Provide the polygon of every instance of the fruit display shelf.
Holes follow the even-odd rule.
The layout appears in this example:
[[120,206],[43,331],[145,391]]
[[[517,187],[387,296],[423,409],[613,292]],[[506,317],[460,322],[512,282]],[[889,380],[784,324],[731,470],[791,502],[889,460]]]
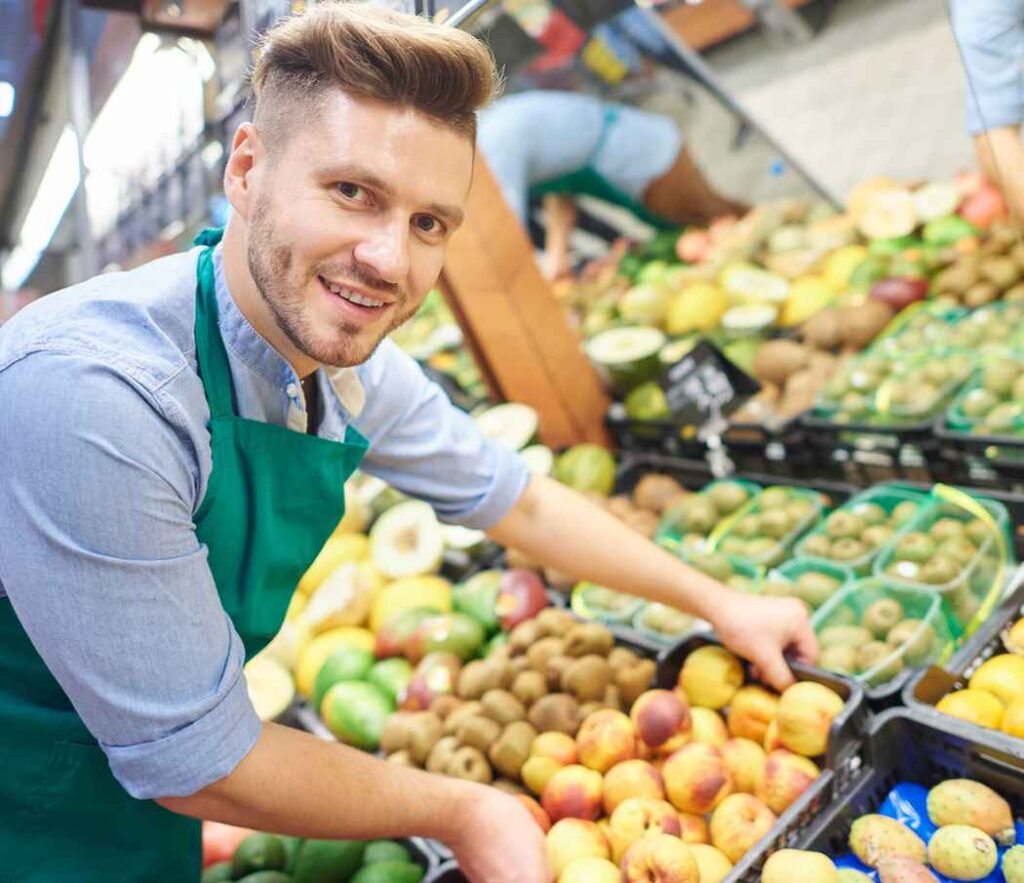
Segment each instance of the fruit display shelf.
[[[1024,758],[996,751],[974,740],[969,733],[928,720],[923,720],[907,709],[894,709],[875,719],[866,743],[864,764],[841,797],[814,817],[808,817],[793,835],[796,848],[820,852],[834,858],[850,853],[849,837],[853,824],[860,816],[880,812],[896,786],[931,788],[948,779],[968,779],[989,786],[1008,802],[1015,818],[1024,815]],[[919,810],[900,800],[919,824],[929,825],[928,819],[920,819]],[[1003,879],[997,874],[985,880]],[[896,815],[896,810],[882,814]]]
[[932,726],[944,729],[1018,759],[1024,768],[1024,740],[999,730],[981,726],[938,711],[936,705],[951,692],[967,688],[971,678],[985,662],[1004,652],[1004,636],[1007,629],[1024,615],[1024,566],[1017,571],[1003,601],[984,623],[947,662],[940,666],[929,666],[906,685],[903,695],[903,701],[915,718],[928,722]]

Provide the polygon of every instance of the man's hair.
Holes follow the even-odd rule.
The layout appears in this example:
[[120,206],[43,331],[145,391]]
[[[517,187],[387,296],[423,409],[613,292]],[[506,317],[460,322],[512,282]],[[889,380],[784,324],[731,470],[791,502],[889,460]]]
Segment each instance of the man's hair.
[[499,87],[492,54],[483,43],[462,30],[437,24],[420,17],[375,7],[363,2],[338,2],[318,5],[303,14],[287,18],[269,30],[259,45],[251,78],[257,127],[271,140],[279,139],[294,126],[293,112],[311,110],[332,88],[339,89],[352,97],[413,109],[475,141],[477,110],[491,101]]

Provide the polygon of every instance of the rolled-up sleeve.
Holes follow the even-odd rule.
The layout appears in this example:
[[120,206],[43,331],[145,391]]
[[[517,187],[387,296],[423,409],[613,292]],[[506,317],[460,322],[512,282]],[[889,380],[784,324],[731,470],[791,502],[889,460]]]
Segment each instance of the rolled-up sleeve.
[[173,403],[112,369],[83,356],[49,352],[30,355],[0,371],[0,446],[4,464],[0,481],[0,521],[4,530],[0,582],[36,649],[107,756],[114,776],[134,798],[187,796],[228,775],[259,739],[261,725],[248,698],[243,675],[244,648],[220,600],[192,519],[198,479],[194,453],[168,412]]
[[995,128],[1019,125],[1024,119],[1024,0],[952,0],[952,24],[964,67],[967,125],[970,134],[977,135]]
[[529,480],[529,471],[516,453],[485,438],[468,415],[453,406],[442,390],[425,376],[416,363],[389,340],[385,340],[371,359],[358,371],[367,402],[355,425],[371,443],[363,469],[405,493],[429,502],[443,520],[478,529],[488,529],[506,515],[522,494]]

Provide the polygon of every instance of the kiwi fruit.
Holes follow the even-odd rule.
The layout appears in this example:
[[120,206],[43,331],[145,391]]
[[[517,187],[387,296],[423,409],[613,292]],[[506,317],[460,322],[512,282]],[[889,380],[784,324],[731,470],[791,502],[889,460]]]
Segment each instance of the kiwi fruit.
[[496,770],[504,776],[514,780],[519,777],[521,768],[529,756],[530,749],[538,732],[526,721],[518,721],[507,725],[499,737],[489,748],[488,757]]
[[552,637],[539,638],[526,652],[526,657],[530,668],[535,671],[546,672],[548,660],[565,654],[568,638]]
[[548,660],[547,666],[545,672],[546,680],[549,691],[558,692],[561,688],[562,679],[565,673],[575,660],[571,657],[562,655],[554,657]]
[[615,684],[620,691],[623,705],[630,708],[639,696],[650,688],[656,672],[656,664],[654,660],[642,659],[630,668],[621,670],[615,674]]
[[605,626],[598,624],[577,624],[565,634],[564,655],[577,658],[592,654],[607,657],[613,646],[614,642],[613,635]]
[[617,672],[620,670],[631,667],[637,663],[640,658],[631,650],[625,647],[619,646],[615,646],[607,656],[607,661],[613,672]]
[[561,687],[566,692],[572,693],[582,702],[598,700],[603,697],[612,677],[612,671],[605,658],[594,653],[575,660],[566,670],[561,677]]
[[855,539],[861,535],[867,526],[865,520],[854,513],[840,510],[831,514],[825,522],[825,529],[828,536],[834,540],[850,538]]
[[781,487],[771,487],[764,490],[758,499],[758,505],[761,512],[786,506],[790,501],[791,495],[788,489]]
[[541,610],[534,619],[543,637],[564,637],[567,632],[576,625],[576,620],[570,611],[553,607],[548,607]]
[[418,766],[423,766],[435,744],[443,737],[443,724],[440,718],[434,713],[427,711],[415,714],[409,723],[410,733],[410,739],[407,748],[414,763]]
[[890,522],[894,528],[899,528],[909,523],[916,516],[918,509],[918,504],[913,501],[907,500],[898,504],[893,510],[890,516]]
[[861,672],[867,671],[877,665],[894,652],[894,648],[882,641],[875,640],[868,643],[857,649],[856,654],[857,669]]
[[990,528],[983,522],[977,519],[973,519],[967,523],[965,530],[967,536],[976,546],[981,547],[993,534]]
[[528,722],[539,732],[562,732],[575,737],[581,722],[579,705],[576,699],[568,694],[560,693],[554,693],[543,697],[533,704],[528,713]]
[[909,666],[920,666],[929,661],[935,649],[936,637],[933,627],[917,619],[905,619],[892,628],[885,639],[892,646],[903,648],[903,658]]
[[890,598],[882,598],[869,605],[862,616],[862,625],[867,629],[877,638],[883,638],[903,617],[903,609],[899,602]]
[[811,557],[819,557],[826,558],[831,557],[831,543],[828,537],[822,534],[813,534],[805,540],[800,550],[803,555]]
[[381,732],[380,741],[381,750],[388,755],[406,749],[410,743],[412,732],[411,724],[413,713],[409,712],[396,712],[386,719]]
[[452,756],[445,771],[446,775],[483,784],[489,784],[494,776],[491,767],[483,753],[476,748],[469,746],[462,746]]
[[444,736],[434,745],[427,759],[425,768],[430,772],[437,773],[444,773],[453,756],[460,746],[457,738],[453,736]]
[[831,556],[834,560],[841,561],[854,561],[864,556],[870,551],[864,543],[857,539],[848,537],[835,540],[831,546]]
[[737,537],[743,539],[749,539],[758,536],[762,530],[762,518],[758,515],[748,515],[738,521],[733,527],[731,532]]
[[536,619],[530,619],[521,623],[512,630],[509,636],[508,647],[513,655],[524,653],[542,637],[540,627]]
[[787,535],[792,527],[791,519],[785,510],[781,509],[773,509],[764,513],[761,518],[761,531],[766,536],[775,539],[781,539]]
[[851,644],[837,644],[822,650],[819,660],[820,667],[826,670],[848,675],[856,674],[857,651]]
[[489,660],[474,660],[465,665],[459,673],[456,685],[456,692],[459,697],[466,700],[476,700],[490,690],[501,686],[505,673],[503,664]]
[[528,707],[548,693],[547,677],[543,674],[532,670],[519,673],[513,683],[511,692],[524,706]]
[[628,711],[623,706],[621,691],[615,684],[609,684],[601,701],[605,707],[621,711]]
[[724,582],[735,574],[731,564],[724,556],[715,554],[696,554],[691,556],[688,563],[696,569],[720,582]]
[[884,545],[890,541],[894,532],[892,528],[885,525],[875,525],[867,527],[861,537],[861,541],[871,549],[877,549]]
[[860,518],[865,524],[868,527],[878,526],[886,524],[888,520],[888,516],[884,509],[879,505],[875,503],[866,502],[858,505],[851,510],[853,514]]
[[800,575],[795,581],[796,596],[802,599],[813,608],[819,607],[827,601],[840,585],[840,581],[824,573],[813,571],[809,571]]
[[762,585],[762,594],[774,597],[792,597],[796,595],[796,590],[794,584],[781,579],[769,579]]
[[896,546],[896,556],[898,560],[907,561],[919,564],[927,562],[935,553],[935,542],[930,536],[921,532],[913,532],[901,537]]
[[937,554],[921,566],[918,576],[918,581],[931,585],[941,586],[956,580],[961,570],[961,565],[958,560],[946,555]]
[[940,518],[933,524],[929,530],[929,535],[938,543],[947,540],[965,536],[965,528],[964,523],[954,518]]
[[498,737],[502,730],[501,725],[490,719],[481,715],[474,715],[461,720],[455,732],[460,744],[475,747],[484,753]]
[[855,625],[832,625],[823,629],[819,634],[819,644],[823,651],[834,646],[848,645],[856,647],[872,641],[872,633],[866,628]]
[[721,481],[716,483],[707,491],[706,495],[719,513],[723,516],[732,514],[742,507],[749,499],[749,493],[742,485],[728,481]]
[[445,736],[454,735],[462,721],[471,717],[477,716],[481,716],[483,712],[483,708],[480,702],[474,701],[470,701],[464,703],[459,707],[450,712],[443,722],[443,733]]
[[633,490],[633,500],[636,506],[654,513],[661,514],[668,503],[676,497],[683,490],[678,482],[669,476],[655,473],[651,473],[642,477]]
[[456,696],[450,695],[442,695],[435,698],[428,710],[437,715],[443,722],[447,718],[449,714],[462,705],[462,700]]
[[505,690],[495,689],[484,695],[481,701],[485,715],[500,725],[505,726],[514,722],[524,720],[526,716],[526,710],[522,702],[513,694]]
[[406,750],[400,750],[387,756],[387,762],[406,767],[415,768],[416,766],[412,760],[408,751]]

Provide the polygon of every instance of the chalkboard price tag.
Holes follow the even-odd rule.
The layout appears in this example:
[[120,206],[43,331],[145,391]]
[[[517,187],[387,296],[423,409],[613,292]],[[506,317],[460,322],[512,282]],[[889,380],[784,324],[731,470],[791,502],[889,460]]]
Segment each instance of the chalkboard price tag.
[[668,406],[673,418],[697,426],[703,425],[709,418],[729,415],[760,389],[760,384],[740,369],[707,339],[701,341],[677,362],[665,371],[659,382],[665,392]]

